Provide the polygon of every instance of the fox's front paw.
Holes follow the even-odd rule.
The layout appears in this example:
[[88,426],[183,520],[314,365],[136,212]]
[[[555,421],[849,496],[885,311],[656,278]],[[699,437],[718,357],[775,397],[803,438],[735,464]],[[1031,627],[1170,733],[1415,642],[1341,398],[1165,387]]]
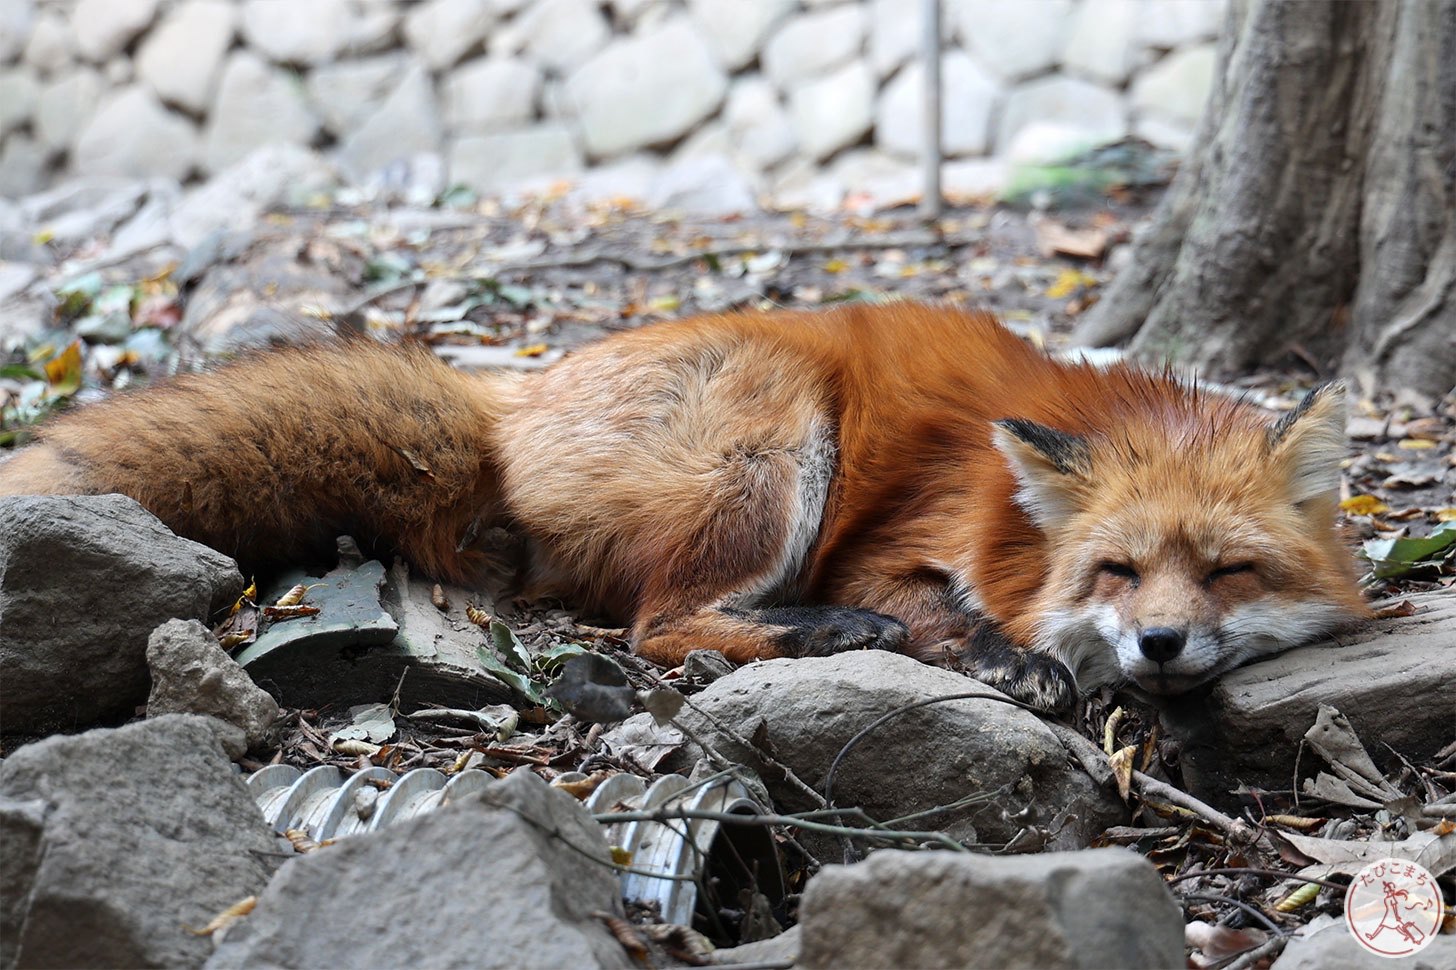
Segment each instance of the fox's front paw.
[[1045,654],[1031,652],[1007,644],[980,648],[959,658],[970,675],[1013,698],[1055,714],[1063,713],[1072,707],[1077,695],[1075,680],[1069,669],[1059,661]]
[[824,656],[856,650],[872,649],[898,651],[903,648],[909,637],[908,628],[898,620],[868,610],[842,607],[816,607],[800,608],[789,607],[763,609],[760,615],[762,621],[787,629],[775,639],[784,656],[797,657]]

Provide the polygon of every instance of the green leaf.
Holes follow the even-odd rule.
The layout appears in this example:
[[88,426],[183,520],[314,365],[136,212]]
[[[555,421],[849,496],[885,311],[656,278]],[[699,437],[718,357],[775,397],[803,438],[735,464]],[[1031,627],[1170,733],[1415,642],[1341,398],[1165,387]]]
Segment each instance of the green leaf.
[[22,364],[0,365],[0,379],[25,380],[44,380],[44,376],[41,372]]
[[531,658],[529,652],[508,626],[498,620],[492,619],[490,625],[490,635],[493,644],[504,660],[516,669],[524,673],[529,673],[531,666]]
[[556,706],[543,695],[538,687],[531,679],[507,666],[486,647],[482,645],[477,648],[477,655],[482,665],[488,672],[523,696],[537,706]]
[[533,659],[533,666],[543,674],[551,674],[572,657],[588,652],[588,648],[584,644],[574,643],[561,643],[553,646],[535,655]]
[[1456,522],[1444,522],[1437,526],[1427,537],[1371,540],[1364,542],[1364,554],[1372,562],[1374,578],[1389,578],[1406,574],[1422,566],[1430,564],[1448,550],[1456,546]]

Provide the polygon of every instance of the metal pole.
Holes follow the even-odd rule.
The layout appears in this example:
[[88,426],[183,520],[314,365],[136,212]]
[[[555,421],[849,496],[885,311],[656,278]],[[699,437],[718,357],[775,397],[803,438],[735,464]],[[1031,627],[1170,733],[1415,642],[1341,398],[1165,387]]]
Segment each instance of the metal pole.
[[941,19],[940,0],[921,0],[924,20],[921,42],[921,56],[924,78],[923,100],[924,138],[922,149],[922,197],[920,211],[925,220],[937,220],[943,213],[941,178],[942,150],[941,137]]

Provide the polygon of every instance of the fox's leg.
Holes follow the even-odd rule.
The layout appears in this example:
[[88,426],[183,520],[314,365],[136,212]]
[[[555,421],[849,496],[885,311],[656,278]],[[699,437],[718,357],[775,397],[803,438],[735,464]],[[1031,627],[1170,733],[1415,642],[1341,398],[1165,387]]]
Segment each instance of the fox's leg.
[[963,669],[973,677],[1017,699],[1056,713],[1071,708],[1076,696],[1075,680],[1067,667],[1054,657],[1020,647],[1006,636],[997,623],[980,612],[966,586],[940,570],[925,569],[893,582],[875,584],[857,598],[873,608],[903,619],[911,634],[904,652],[924,662]]

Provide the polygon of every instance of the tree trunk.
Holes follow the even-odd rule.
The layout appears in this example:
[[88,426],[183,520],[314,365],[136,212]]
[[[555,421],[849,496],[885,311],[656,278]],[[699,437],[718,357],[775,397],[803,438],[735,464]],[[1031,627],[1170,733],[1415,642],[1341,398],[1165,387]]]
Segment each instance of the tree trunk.
[[1175,360],[1217,373],[1282,362],[1289,354],[1356,378],[1364,389],[1410,387],[1433,395],[1450,391],[1456,378],[1456,0],[1301,2],[1294,0],[1233,0],[1220,44],[1218,74],[1192,149],[1145,233],[1135,242],[1133,258],[1074,334],[1081,343],[1104,345],[1128,341],[1138,357]]

